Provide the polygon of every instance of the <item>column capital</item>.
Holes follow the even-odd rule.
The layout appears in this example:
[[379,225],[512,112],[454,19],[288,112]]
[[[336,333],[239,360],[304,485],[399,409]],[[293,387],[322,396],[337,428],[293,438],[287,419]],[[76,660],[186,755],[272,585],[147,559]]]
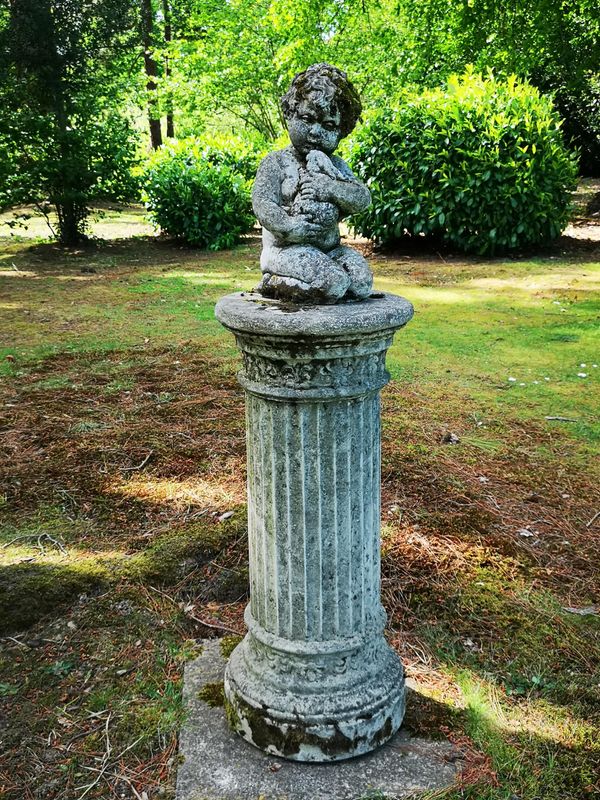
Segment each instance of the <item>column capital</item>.
[[221,298],[214,311],[220,322],[235,334],[243,359],[243,368],[237,377],[247,392],[273,400],[322,401],[359,397],[380,389],[390,380],[385,365],[385,354],[392,341],[394,333],[412,318],[413,309],[409,301],[394,295],[381,293],[361,302],[322,306],[299,306],[266,299],[254,293],[237,293]]

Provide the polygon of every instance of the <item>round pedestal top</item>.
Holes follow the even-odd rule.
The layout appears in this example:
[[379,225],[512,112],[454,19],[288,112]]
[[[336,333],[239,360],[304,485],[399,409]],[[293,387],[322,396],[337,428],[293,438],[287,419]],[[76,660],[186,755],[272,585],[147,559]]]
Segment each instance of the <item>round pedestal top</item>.
[[379,331],[400,329],[410,321],[414,312],[412,304],[404,298],[390,293],[375,293],[365,300],[329,305],[305,306],[267,299],[257,293],[241,292],[228,295],[219,300],[215,309],[216,318],[226,327],[235,332],[277,337],[328,338],[346,338],[355,334],[369,334]]

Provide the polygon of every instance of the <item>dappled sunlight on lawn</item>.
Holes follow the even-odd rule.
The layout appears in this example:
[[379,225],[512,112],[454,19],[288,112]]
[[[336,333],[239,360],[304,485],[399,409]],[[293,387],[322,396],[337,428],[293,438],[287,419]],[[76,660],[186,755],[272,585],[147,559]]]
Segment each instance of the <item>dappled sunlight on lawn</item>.
[[109,488],[113,492],[128,497],[156,504],[169,504],[178,510],[190,507],[225,510],[234,505],[245,502],[245,489],[238,469],[227,476],[180,480],[173,478],[163,478],[135,477],[113,483]]
[[549,701],[543,698],[527,698],[508,707],[504,707],[495,719],[496,723],[500,729],[508,733],[514,733],[527,732],[562,745],[569,746],[575,740],[587,737],[590,745],[595,739],[595,727],[573,714],[569,708]]
[[505,277],[472,277],[466,276],[451,285],[421,285],[417,283],[408,283],[399,278],[377,275],[375,281],[376,287],[385,291],[403,294],[414,303],[434,303],[440,305],[461,305],[479,303],[494,303],[500,305],[509,301],[520,306],[528,307],[539,304],[556,292],[600,292],[600,264],[587,264],[585,271],[579,266],[571,271],[556,272],[552,271],[531,273],[521,276],[510,275]]
[[437,303],[443,305],[452,305],[473,303],[481,298],[473,291],[470,295],[468,287],[462,286],[460,288],[432,287],[401,283],[396,279],[388,277],[377,276],[375,280],[375,287],[385,291],[402,294],[413,303],[420,301]]
[[[38,273],[30,270],[10,269],[12,270],[0,270],[0,277],[5,278],[39,278]],[[9,257],[8,255],[4,257],[0,255],[0,259]]]
[[582,227],[577,225],[570,225],[564,230],[563,235],[574,238],[574,239],[591,241],[596,242],[600,242],[600,225],[594,225],[588,224]]
[[56,565],[63,566],[68,566],[69,564],[80,565],[82,559],[90,559],[96,564],[109,564],[125,557],[125,550],[108,550],[104,548],[101,550],[85,548],[78,544],[71,543],[64,546],[64,552],[54,547],[50,542],[36,547],[35,540],[30,540],[30,544],[22,543],[15,543],[4,545],[0,552],[0,566],[8,566],[22,564],[30,564],[50,566]]
[[66,275],[53,275],[54,279],[58,281],[65,281],[82,283],[97,282],[103,279],[103,276],[95,275],[64,274]]
[[[147,217],[146,209],[141,204],[132,204],[101,202],[92,207],[89,219],[89,232],[92,236],[110,239],[128,238],[134,236],[150,236],[156,234]],[[47,218],[34,205],[16,207],[0,212],[0,238],[20,238],[31,241],[37,239],[48,239],[52,237],[52,229],[56,230],[58,221],[55,211],[51,210]]]
[[544,742],[562,746],[573,746],[574,740],[590,737],[587,744],[592,745],[594,728],[592,724],[580,719],[569,710],[538,697],[527,697],[516,700],[507,698],[493,683],[478,676],[468,670],[464,670],[457,674],[457,680],[462,696],[463,707],[481,723],[488,724],[501,734],[510,736],[515,734],[538,739]]
[[[219,271],[201,272],[189,270],[171,270],[163,276],[165,279],[176,278],[182,278],[193,284],[216,283],[220,283],[231,279],[231,271],[227,272]],[[240,278],[239,274],[235,277]]]
[[409,668],[408,686],[415,694],[412,702],[445,706],[448,714],[458,711],[467,711],[477,716],[479,720],[493,726],[497,731],[505,735],[522,734],[533,736],[558,745],[569,746],[575,740],[588,740],[588,746],[593,743],[595,730],[591,722],[581,719],[567,707],[554,703],[543,697],[535,696],[535,689],[528,696],[512,698],[501,691],[493,681],[483,678],[472,670],[439,664],[412,676]]
[[518,289],[529,291],[559,291],[563,289],[582,291],[600,291],[600,264],[588,264],[583,272],[580,265],[567,272],[553,272],[529,274],[520,278],[513,275],[506,278],[491,277],[479,278],[473,278],[468,281],[469,286],[487,289],[504,289],[511,291]]
[[5,303],[0,303],[0,307],[1,309],[10,310],[23,308],[23,303],[17,302],[3,302]]

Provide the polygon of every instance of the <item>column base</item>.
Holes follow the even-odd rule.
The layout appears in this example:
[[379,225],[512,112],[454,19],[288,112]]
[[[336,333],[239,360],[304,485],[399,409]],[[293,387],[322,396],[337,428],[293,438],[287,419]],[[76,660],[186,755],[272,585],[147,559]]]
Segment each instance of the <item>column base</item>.
[[401,725],[405,708],[405,687],[402,664],[381,634],[362,641],[354,639],[323,642],[292,642],[267,634],[249,618],[251,631],[233,653],[227,666],[224,681],[227,716],[231,727],[248,742],[270,754],[296,761],[315,762],[337,761],[366,753],[376,748],[392,737]]

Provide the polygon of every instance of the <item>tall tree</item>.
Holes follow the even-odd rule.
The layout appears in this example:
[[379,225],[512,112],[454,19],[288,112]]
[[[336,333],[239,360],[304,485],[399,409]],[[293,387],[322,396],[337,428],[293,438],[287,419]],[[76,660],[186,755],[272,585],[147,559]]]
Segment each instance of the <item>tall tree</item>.
[[279,73],[276,61],[278,48],[284,41],[274,28],[273,20],[269,18],[270,0],[206,0],[206,2],[192,2],[186,21],[181,18],[177,45],[177,68],[180,74],[178,104],[189,118],[199,120],[226,114],[241,128],[252,129],[267,140],[275,139],[281,130],[277,99],[281,93]]
[[55,207],[58,218],[58,237],[64,244],[74,244],[84,238],[89,201],[105,192],[114,195],[131,185],[128,168],[133,156],[132,134],[127,122],[116,110],[121,72],[118,62],[129,50],[128,33],[131,29],[131,0],[0,0],[0,100],[4,111],[0,125],[0,160],[6,159],[8,180],[0,189],[0,205],[18,202],[37,202],[42,208],[47,201]]
[[415,51],[421,75],[427,75],[428,63],[434,65],[435,73],[428,72],[430,79],[444,79],[449,71],[461,70],[469,63],[480,69],[492,68],[499,73],[513,73],[527,78],[544,92],[553,91],[559,111],[564,116],[566,136],[583,149],[583,167],[600,175],[600,17],[597,0],[525,0],[521,2],[501,3],[496,0],[473,0],[457,3],[453,0],[397,0],[397,8],[404,16],[408,28],[413,31],[417,45]]
[[265,139],[272,139],[282,131],[277,102],[293,74],[314,61],[327,60],[348,71],[367,105],[384,103],[407,84],[435,86],[470,63],[483,70],[489,67],[500,73],[514,73],[527,78],[544,91],[553,91],[573,139],[592,147],[596,141],[600,168],[600,17],[597,12],[597,0],[527,0],[503,4],[493,0],[289,0],[172,0],[174,8],[184,2],[188,10],[177,47],[177,72],[184,89],[177,100],[188,119],[211,119],[225,112],[243,128],[258,131]]
[[152,0],[140,0],[140,20],[143,50],[144,68],[146,77],[147,107],[151,145],[155,150],[162,145],[161,118],[158,97],[158,65],[155,56],[155,18]]
[[162,0],[162,6],[164,30],[165,58],[164,62],[165,66],[166,100],[165,99],[166,115],[166,134],[168,138],[174,138],[175,134],[174,125],[174,119],[173,96],[170,84],[172,74],[171,63],[171,55],[172,29],[170,0]]

